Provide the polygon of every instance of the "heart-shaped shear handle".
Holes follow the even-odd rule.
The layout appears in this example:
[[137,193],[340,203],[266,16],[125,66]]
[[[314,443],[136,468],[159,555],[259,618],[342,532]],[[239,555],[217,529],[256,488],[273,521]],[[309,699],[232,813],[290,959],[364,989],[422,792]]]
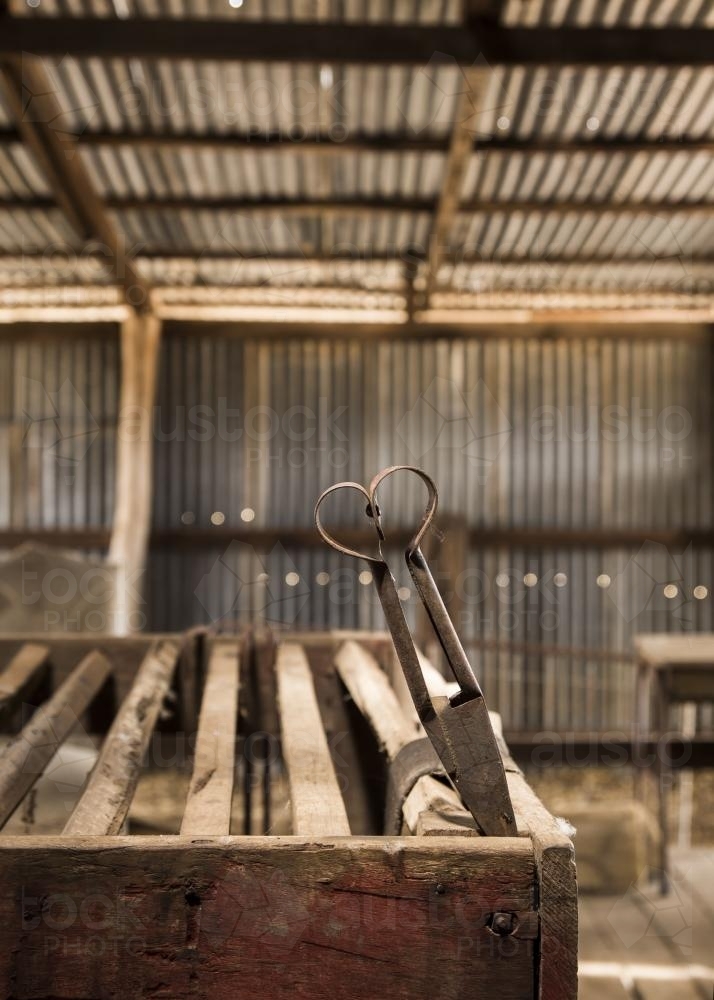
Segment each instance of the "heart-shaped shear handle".
[[413,473],[426,485],[428,493],[427,503],[424,513],[417,529],[408,544],[406,550],[407,559],[420,547],[421,541],[429,528],[435,516],[438,505],[438,491],[434,480],[420,468],[407,465],[395,465],[387,468],[378,473],[372,480],[369,486],[368,495],[369,509],[372,513],[381,539],[384,539],[381,523],[381,514],[377,498],[377,491],[380,485],[388,478],[397,472],[406,472]]
[[314,511],[314,517],[316,528],[325,542],[339,552],[352,557],[365,560],[373,565],[381,565],[385,563],[382,558],[356,550],[342,543],[329,533],[323,524],[320,515],[320,507],[329,496],[340,490],[354,490],[366,500],[366,513],[372,517],[379,537],[381,538],[381,529],[379,525],[379,515],[372,516],[373,502],[367,489],[359,483],[346,481],[334,485],[325,490],[317,500]]

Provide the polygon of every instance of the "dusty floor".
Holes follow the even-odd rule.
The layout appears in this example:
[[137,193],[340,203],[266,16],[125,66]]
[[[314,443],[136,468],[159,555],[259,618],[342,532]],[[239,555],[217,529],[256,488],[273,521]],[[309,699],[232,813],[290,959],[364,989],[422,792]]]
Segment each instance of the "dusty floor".
[[581,896],[579,906],[580,1000],[711,1000],[714,995],[714,963],[711,958],[714,939],[714,849],[697,848],[686,851],[673,850],[670,892],[663,896],[656,885],[642,881],[618,896]]

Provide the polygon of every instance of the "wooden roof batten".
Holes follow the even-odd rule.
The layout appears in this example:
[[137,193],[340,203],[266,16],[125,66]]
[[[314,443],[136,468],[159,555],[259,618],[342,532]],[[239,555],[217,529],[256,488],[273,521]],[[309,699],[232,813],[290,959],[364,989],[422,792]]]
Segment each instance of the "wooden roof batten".
[[[279,153],[289,156],[296,153],[324,156],[360,153],[425,153],[447,154],[450,143],[449,137],[414,136],[409,133],[375,133],[352,131],[344,138],[335,138],[327,132],[316,132],[303,135],[292,132],[247,130],[228,133],[185,131],[155,133],[143,131],[84,131],[74,137],[80,147],[128,147],[138,149],[207,149],[220,152],[243,151]],[[480,155],[491,153],[510,153],[556,155],[597,154],[657,154],[674,155],[681,154],[714,153],[714,140],[683,135],[653,139],[629,138],[624,136],[563,139],[537,135],[525,139],[511,135],[501,136],[479,136],[474,145]],[[11,146],[23,142],[19,131],[6,127],[0,130],[0,146]]]
[[15,18],[5,16],[0,33],[0,58],[5,59],[23,51],[45,56],[98,57],[102,58],[233,61],[406,66],[427,65],[436,53],[445,60],[469,68],[481,57],[491,65],[524,66],[664,67],[708,66],[712,63],[710,32],[701,28],[657,27],[524,27],[499,24],[490,16],[471,17],[468,32],[460,25],[381,23],[353,23],[188,19],[141,19],[138,31],[136,18],[59,17]]

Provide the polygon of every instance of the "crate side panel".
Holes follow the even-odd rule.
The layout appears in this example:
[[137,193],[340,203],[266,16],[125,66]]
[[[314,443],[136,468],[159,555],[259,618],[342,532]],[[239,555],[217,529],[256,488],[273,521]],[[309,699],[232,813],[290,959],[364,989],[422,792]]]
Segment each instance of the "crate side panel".
[[[409,839],[337,838],[314,844],[301,839],[225,838],[205,842],[163,838],[114,838],[72,841],[8,838],[0,847],[0,860],[4,889],[0,902],[0,995],[26,1000],[53,996],[85,1000],[133,997],[294,999],[381,996],[414,998],[527,1000],[533,996],[536,920],[533,855],[529,841],[431,839],[427,845]],[[487,927],[490,914],[504,911],[518,914],[516,933],[500,938]]]

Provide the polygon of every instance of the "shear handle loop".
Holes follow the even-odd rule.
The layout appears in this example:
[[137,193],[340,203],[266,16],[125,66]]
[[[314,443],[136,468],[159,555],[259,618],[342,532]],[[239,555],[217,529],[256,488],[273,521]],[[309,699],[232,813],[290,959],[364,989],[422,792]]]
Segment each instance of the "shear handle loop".
[[425,472],[417,467],[405,465],[396,465],[384,469],[373,478],[369,486],[369,505],[381,536],[384,539],[381,529],[381,514],[376,494],[379,486],[389,477],[395,473],[405,471],[417,475],[427,487],[428,495],[425,511],[415,533],[407,545],[406,553],[409,554],[419,548],[422,540],[433,520],[438,506],[438,491],[434,480]]
[[343,544],[331,535],[322,523],[320,512],[320,507],[329,495],[341,490],[353,490],[360,494],[365,500],[368,511],[372,509],[372,500],[368,491],[360,483],[345,481],[334,485],[325,490],[317,500],[314,513],[315,525],[323,540],[334,549],[343,554],[359,559],[364,559],[373,566],[386,565],[383,559],[370,554],[361,552]]
[[[464,650],[452,620],[449,615],[420,546],[422,539],[433,521],[438,505],[438,491],[434,480],[424,471],[414,466],[401,465],[386,468],[374,477],[369,485],[370,508],[376,519],[380,517],[376,494],[379,486],[390,476],[398,472],[408,472],[417,475],[427,487],[428,495],[426,508],[419,525],[405,551],[405,558],[411,576],[451,670],[461,689],[454,699],[454,704],[482,696],[482,691]],[[381,534],[381,522],[377,522]]]

